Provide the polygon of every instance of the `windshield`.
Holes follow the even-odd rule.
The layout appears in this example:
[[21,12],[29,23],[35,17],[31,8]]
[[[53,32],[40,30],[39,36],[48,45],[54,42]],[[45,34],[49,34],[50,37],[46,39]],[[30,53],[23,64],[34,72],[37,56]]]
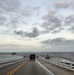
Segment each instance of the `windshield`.
[[[0,0],[0,65],[3,67],[0,67],[4,69],[1,69],[2,74],[0,75],[20,75],[18,74],[27,75],[62,75],[73,75],[74,73],[74,0]],[[8,66],[5,68],[3,68],[4,65],[4,67],[13,63],[15,64],[12,68],[12,64],[10,67],[10,71]],[[16,64],[17,63],[18,61],[18,64]]]

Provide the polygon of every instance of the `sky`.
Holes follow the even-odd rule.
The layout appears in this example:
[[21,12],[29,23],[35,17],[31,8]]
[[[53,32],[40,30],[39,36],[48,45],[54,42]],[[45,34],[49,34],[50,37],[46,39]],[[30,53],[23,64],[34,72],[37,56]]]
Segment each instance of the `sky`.
[[0,0],[0,52],[74,52],[74,0]]

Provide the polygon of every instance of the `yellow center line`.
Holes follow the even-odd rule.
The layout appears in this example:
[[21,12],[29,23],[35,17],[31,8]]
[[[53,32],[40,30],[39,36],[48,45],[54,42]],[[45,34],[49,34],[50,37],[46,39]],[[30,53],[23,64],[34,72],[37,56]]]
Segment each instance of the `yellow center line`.
[[27,63],[27,62],[28,61],[24,62],[20,65],[11,71],[7,74],[5,75],[12,75],[17,71],[23,66]]

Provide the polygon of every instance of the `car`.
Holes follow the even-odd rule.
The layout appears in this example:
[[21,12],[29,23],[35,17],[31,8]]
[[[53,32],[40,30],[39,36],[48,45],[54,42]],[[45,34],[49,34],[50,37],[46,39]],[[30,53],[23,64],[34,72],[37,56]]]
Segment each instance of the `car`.
[[39,56],[36,57],[39,58]]
[[30,54],[30,60],[34,60],[35,62],[35,56],[36,58],[35,54]]
[[45,59],[49,59],[50,58],[48,54],[45,58]]
[[24,59],[26,56],[23,56]]

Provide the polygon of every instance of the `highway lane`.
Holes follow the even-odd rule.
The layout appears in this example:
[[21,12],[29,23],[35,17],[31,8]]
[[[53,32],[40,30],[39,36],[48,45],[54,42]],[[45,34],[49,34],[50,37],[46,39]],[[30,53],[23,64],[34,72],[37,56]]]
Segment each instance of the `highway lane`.
[[21,61],[11,65],[6,66],[2,68],[0,68],[0,75],[5,75],[10,72],[10,71],[14,69],[20,65],[24,62],[29,61],[26,59],[22,59]]
[[69,70],[55,65],[51,64],[41,60],[38,60],[39,62],[45,66],[50,70],[56,75],[74,75],[74,71]]
[[44,69],[43,65],[42,65],[37,61],[33,61],[25,60],[16,64],[12,65],[0,70],[0,75],[54,75],[52,73],[45,68]]

